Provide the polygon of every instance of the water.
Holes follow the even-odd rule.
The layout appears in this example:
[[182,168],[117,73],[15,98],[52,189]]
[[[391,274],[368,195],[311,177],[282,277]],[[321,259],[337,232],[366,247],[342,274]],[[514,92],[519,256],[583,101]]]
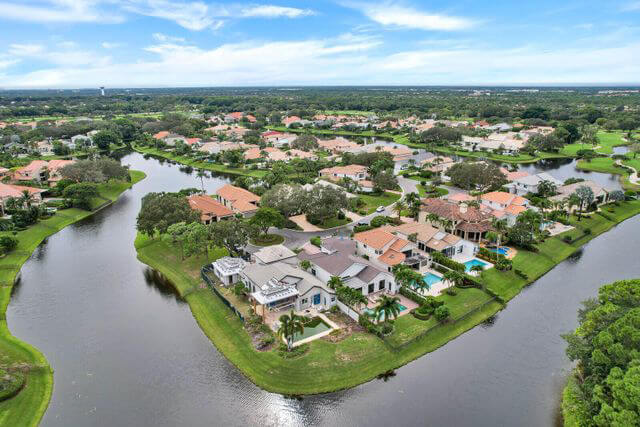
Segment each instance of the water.
[[423,279],[425,283],[429,286],[429,288],[434,284],[440,282],[443,278],[439,276],[432,273],[427,273],[429,274],[425,275]]
[[557,179],[563,182],[569,178],[582,178],[586,180],[592,180],[605,188],[611,190],[618,190],[622,189],[619,179],[620,175],[610,174],[606,174],[581,170],[576,168],[577,159],[549,159],[530,164],[524,164],[520,165],[519,170],[528,172],[530,174],[534,174],[543,172],[547,172]]
[[305,325],[304,330],[302,334],[298,333],[294,333],[294,342],[299,341],[303,339],[308,338],[326,331],[332,328],[324,322],[320,317],[314,317],[308,325]]
[[487,263],[481,261],[477,259],[473,259],[469,261],[467,261],[464,263],[466,272],[471,271],[471,269],[475,266],[479,266],[483,267],[483,268],[487,266]]
[[[188,306],[177,297],[170,286],[136,260],[133,228],[141,197],[150,191],[173,191],[185,187],[201,187],[198,177],[180,172],[177,167],[132,153],[122,160],[147,173],[149,177],[124,194],[118,202],[91,218],[64,229],[38,248],[23,268],[23,280],[16,288],[6,316],[12,333],[41,349],[55,370],[53,397],[42,426],[104,426],[317,425],[321,426],[356,425],[552,426],[556,421],[561,389],[570,366],[560,334],[576,328],[576,312],[580,301],[595,295],[599,286],[618,279],[640,277],[640,239],[629,238],[640,233],[640,217],[629,220],[589,243],[578,255],[561,264],[514,299],[491,323],[475,328],[436,351],[402,367],[388,382],[377,380],[346,391],[296,400],[259,390],[219,354],[194,321]],[[227,181],[221,178],[204,179],[204,185],[210,192]]]
[[508,248],[504,247],[499,247],[501,248],[489,248],[490,251],[496,253],[498,253],[502,255],[506,255],[508,251]]

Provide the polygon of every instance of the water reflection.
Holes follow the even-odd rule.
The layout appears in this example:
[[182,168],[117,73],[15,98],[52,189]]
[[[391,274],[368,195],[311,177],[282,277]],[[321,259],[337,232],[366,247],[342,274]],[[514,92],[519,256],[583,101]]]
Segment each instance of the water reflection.
[[158,271],[149,267],[145,267],[143,273],[146,284],[152,289],[156,290],[161,295],[169,299],[173,299],[181,303],[185,303],[185,301],[175,288],[168,278]]

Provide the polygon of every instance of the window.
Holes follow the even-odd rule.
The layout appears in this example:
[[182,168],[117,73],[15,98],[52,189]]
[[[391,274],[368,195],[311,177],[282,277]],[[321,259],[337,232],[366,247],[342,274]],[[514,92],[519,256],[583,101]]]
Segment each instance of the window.
[[379,283],[379,290],[380,290],[384,289],[385,285],[385,280],[380,280]]
[[374,285],[373,283],[368,285],[368,293],[370,294],[374,292],[375,291],[374,287],[375,289],[375,283]]
[[337,297],[333,296],[331,298],[331,302],[335,302],[336,298]]
[[303,298],[301,302],[302,305],[303,303],[303,305],[308,303],[308,298]]

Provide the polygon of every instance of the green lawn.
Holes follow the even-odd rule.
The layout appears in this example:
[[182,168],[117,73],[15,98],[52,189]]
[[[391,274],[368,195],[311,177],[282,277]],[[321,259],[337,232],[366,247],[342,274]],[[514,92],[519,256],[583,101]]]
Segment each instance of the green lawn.
[[389,192],[385,192],[384,194],[379,195],[359,194],[358,196],[365,204],[364,208],[368,214],[373,213],[377,207],[382,206],[387,206],[395,202],[401,198],[400,194],[393,193]]
[[[609,157],[602,157],[600,158],[596,158],[589,161],[583,160],[578,161],[576,167],[579,169],[612,174],[616,174],[620,175],[620,180],[625,191],[629,189],[639,191],[640,189],[640,185],[632,185],[629,180],[630,171],[627,169],[616,165],[615,160]],[[640,166],[638,159],[632,159],[630,160],[625,160],[623,163],[636,167],[636,166]]]
[[350,223],[352,221],[348,218],[339,219],[336,217],[325,220],[321,223],[317,225],[319,228],[326,229],[337,227],[339,227]]
[[300,133],[310,133],[316,135],[326,135],[330,136],[334,135],[343,136],[351,136],[374,137],[389,139],[399,144],[405,145],[414,148],[426,148],[421,144],[411,143],[407,135],[403,135],[386,133],[381,133],[371,130],[359,132],[346,131],[326,129],[291,129],[284,126],[267,126],[267,129],[285,132]]
[[[182,293],[187,291],[186,299],[199,325],[215,346],[222,353],[253,382],[269,391],[290,395],[322,393],[352,387],[375,378],[380,373],[397,368],[426,353],[434,350],[497,312],[502,306],[497,303],[488,304],[462,321],[447,323],[436,327],[424,337],[409,344],[398,351],[394,351],[380,339],[368,333],[355,333],[339,343],[332,343],[321,339],[311,342],[309,351],[302,357],[284,360],[275,351],[259,352],[253,349],[250,338],[243,328],[242,322],[210,290],[199,288],[193,281],[199,270],[192,264],[178,263],[176,256],[170,256],[171,249],[160,238],[154,241],[138,237],[136,244],[140,260],[163,273],[175,283],[177,289]],[[463,305],[464,295],[460,300]]]
[[417,184],[416,187],[421,198],[430,197],[441,197],[446,195],[450,193],[447,189],[439,187],[436,187],[436,194],[431,193],[427,193],[425,187],[420,184]]
[[[613,147],[627,145],[627,142],[623,140],[624,132],[608,132],[600,130],[597,134],[599,148],[595,149],[596,152],[603,154],[613,154]],[[580,143],[568,144],[560,151],[568,156],[575,157],[578,151],[584,149],[593,149],[593,145]]]
[[543,159],[562,158],[568,157],[561,153],[555,153],[539,152],[534,156],[527,154],[519,154],[515,156],[494,154],[494,153],[478,151],[472,152],[464,150],[447,147],[430,147],[426,150],[447,154],[453,154],[464,157],[488,159],[509,163],[533,163]]
[[[10,232],[1,232],[0,235],[10,235],[19,239],[18,247],[8,255],[0,259],[0,363],[5,364],[21,362],[27,363],[34,367],[28,374],[25,388],[16,396],[0,403],[0,426],[34,426],[38,424],[47,408],[53,388],[53,372],[46,359],[37,349],[11,335],[5,319],[6,309],[9,303],[12,286],[21,267],[44,239],[73,223],[93,214],[94,212],[72,208],[59,211],[50,218],[43,220],[23,231],[18,232],[15,236]],[[113,181],[99,186],[100,200],[114,200],[125,190],[144,178],[145,174],[139,171],[130,171],[132,182]]]

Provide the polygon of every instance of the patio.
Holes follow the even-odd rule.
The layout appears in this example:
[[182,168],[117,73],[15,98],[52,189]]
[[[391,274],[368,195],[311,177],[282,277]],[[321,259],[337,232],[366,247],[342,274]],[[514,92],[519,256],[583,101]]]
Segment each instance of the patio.
[[407,314],[413,309],[419,307],[419,305],[407,298],[400,294],[392,295],[389,294],[384,291],[380,291],[375,293],[368,295],[368,302],[366,307],[360,311],[362,315],[366,309],[375,310],[378,304],[378,301],[382,295],[385,295],[393,297],[397,297],[400,299],[399,303],[407,308],[399,313],[399,317]]

